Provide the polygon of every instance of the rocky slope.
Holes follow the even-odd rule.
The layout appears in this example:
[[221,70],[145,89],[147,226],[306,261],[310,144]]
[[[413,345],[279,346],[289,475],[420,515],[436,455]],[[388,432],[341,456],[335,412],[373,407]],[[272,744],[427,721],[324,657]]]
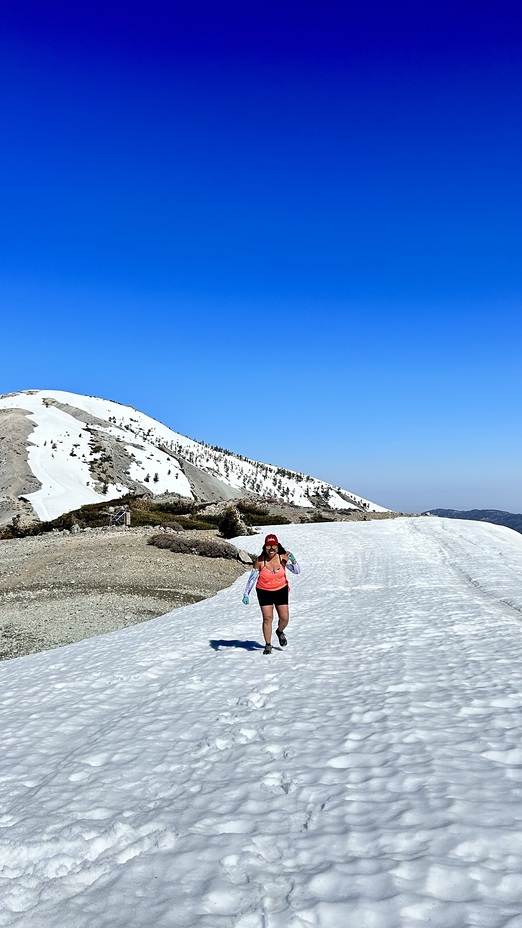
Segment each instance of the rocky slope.
[[351,492],[306,475],[251,460],[223,449],[212,447],[185,437],[131,407],[107,400],[53,390],[29,390],[0,397],[0,524],[8,522],[16,515],[31,519],[49,520],[86,504],[120,497],[129,493],[171,494],[206,502],[219,501],[246,496],[309,508],[331,508],[339,511],[386,512],[384,508]]

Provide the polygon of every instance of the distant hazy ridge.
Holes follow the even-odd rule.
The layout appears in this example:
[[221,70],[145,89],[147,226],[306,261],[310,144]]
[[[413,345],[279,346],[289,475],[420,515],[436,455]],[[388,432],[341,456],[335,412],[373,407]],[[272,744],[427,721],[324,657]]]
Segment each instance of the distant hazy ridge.
[[449,509],[434,509],[430,511],[432,515],[443,517],[467,520],[489,522],[494,524],[506,526],[518,532],[522,533],[522,514],[517,514],[499,510],[476,510],[464,511]]

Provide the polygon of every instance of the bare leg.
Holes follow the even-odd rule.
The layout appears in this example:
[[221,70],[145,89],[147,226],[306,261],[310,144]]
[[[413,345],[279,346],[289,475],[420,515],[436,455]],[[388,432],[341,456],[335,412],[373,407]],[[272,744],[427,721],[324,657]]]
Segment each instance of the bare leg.
[[289,605],[276,605],[276,609],[279,621],[278,622],[278,627],[279,631],[284,631],[288,624],[289,620]]
[[263,619],[263,626],[262,624],[264,639],[266,644],[270,644],[272,635],[273,609],[273,605],[268,605],[264,606],[261,606],[261,608]]

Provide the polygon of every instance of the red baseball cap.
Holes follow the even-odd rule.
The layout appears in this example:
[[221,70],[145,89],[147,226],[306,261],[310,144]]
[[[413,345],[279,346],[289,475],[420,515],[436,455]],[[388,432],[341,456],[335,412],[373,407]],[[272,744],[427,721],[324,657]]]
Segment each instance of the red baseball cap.
[[277,536],[274,534],[271,534],[267,535],[264,543],[266,548],[267,547],[273,545],[277,546],[279,544]]

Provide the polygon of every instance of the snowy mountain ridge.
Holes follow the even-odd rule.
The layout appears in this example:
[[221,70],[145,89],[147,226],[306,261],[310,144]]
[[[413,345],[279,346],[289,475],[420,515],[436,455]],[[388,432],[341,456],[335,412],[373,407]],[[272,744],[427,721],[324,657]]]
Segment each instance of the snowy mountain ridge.
[[190,499],[205,501],[225,500],[247,495],[284,502],[307,508],[319,505],[333,509],[385,512],[385,508],[343,489],[306,475],[251,460],[223,449],[212,447],[181,435],[141,412],[113,401],[56,390],[29,390],[0,396],[0,431],[3,453],[0,459],[0,521],[7,521],[24,504],[41,520],[52,519],[79,506],[146,490],[154,494],[175,493]]

